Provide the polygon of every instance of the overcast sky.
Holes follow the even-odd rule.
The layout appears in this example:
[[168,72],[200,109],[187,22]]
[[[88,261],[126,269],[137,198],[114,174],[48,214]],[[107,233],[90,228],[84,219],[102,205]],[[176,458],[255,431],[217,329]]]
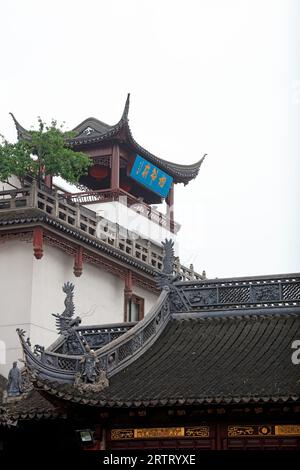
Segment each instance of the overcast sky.
[[91,115],[112,125],[120,118],[127,92],[131,92],[130,126],[136,140],[155,155],[180,163],[191,163],[208,154],[197,179],[187,186],[177,185],[175,189],[175,219],[182,224],[180,240],[181,260],[186,263],[193,262],[198,271],[205,269],[209,277],[218,277],[295,272],[300,270],[300,224],[299,155],[300,91],[299,38],[300,2],[288,0],[216,0],[174,1],[114,0],[106,1],[8,0],[1,4],[0,132],[10,140],[16,140],[15,129],[8,113],[12,111],[24,127],[31,127],[39,114],[45,120],[56,119],[71,128]]

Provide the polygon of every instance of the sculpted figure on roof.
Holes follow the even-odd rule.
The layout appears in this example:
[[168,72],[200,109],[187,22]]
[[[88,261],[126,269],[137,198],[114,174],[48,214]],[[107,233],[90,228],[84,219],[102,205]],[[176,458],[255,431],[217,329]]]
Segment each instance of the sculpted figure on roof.
[[97,375],[97,364],[98,360],[97,359],[94,351],[87,345],[85,347],[86,352],[80,362],[83,366],[81,376],[83,380],[84,383],[94,383],[96,379]]
[[17,361],[16,361],[14,362],[13,363],[13,368],[9,371],[7,388],[8,396],[19,396],[22,392],[22,381],[21,372],[19,368],[17,366]]

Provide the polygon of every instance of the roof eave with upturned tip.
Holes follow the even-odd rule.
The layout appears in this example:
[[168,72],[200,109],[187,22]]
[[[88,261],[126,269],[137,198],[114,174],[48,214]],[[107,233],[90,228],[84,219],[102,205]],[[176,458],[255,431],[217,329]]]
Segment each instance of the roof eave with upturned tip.
[[[133,136],[128,122],[128,118],[130,102],[130,94],[128,94],[121,118],[115,125],[109,125],[93,117],[86,119],[75,127],[71,132],[77,134],[73,137],[66,139],[67,145],[75,149],[89,146],[93,146],[111,141],[116,141],[127,145],[131,150],[140,155],[173,177],[175,183],[182,183],[186,185],[197,176],[206,154],[195,163],[187,165],[174,163],[156,156],[137,143]],[[19,140],[30,140],[31,138],[29,131],[22,127],[11,112],[17,131]],[[87,128],[91,128],[90,133],[84,133]]]

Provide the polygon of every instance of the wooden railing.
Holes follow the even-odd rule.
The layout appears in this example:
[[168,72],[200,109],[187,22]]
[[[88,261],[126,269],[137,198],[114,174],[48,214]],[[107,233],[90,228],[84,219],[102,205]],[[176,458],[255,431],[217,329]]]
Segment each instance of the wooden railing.
[[[8,190],[0,192],[0,213],[30,208],[36,208],[57,219],[65,224],[101,241],[139,260],[148,264],[155,269],[161,271],[163,267],[163,250],[161,246],[149,240],[141,238],[138,234],[108,220],[98,215],[93,211],[74,201],[67,196],[62,190],[57,187],[53,190],[43,187],[41,190],[35,182],[30,186],[12,190]],[[203,279],[201,275],[194,272],[192,268],[188,268],[181,265],[179,261],[174,264],[174,273],[180,273],[184,280],[198,280]]]

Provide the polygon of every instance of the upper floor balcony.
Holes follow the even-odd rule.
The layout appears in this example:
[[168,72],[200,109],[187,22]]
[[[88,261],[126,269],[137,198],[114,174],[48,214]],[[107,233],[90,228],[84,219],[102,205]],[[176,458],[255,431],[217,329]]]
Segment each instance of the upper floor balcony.
[[118,202],[154,223],[176,235],[180,228],[180,224],[176,222],[166,214],[161,213],[157,209],[141,200],[141,198],[135,197],[121,188],[117,188],[115,189],[92,190],[76,193],[66,193],[67,196],[70,201],[84,205],[88,205],[101,203]]

